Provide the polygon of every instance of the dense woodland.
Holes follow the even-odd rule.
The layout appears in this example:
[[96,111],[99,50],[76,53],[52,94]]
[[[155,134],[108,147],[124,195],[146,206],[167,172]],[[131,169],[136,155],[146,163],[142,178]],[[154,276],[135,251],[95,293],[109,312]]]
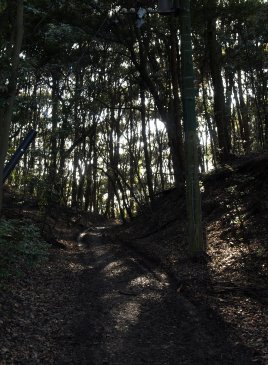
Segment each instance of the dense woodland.
[[[0,228],[0,363],[4,365],[22,364],[123,365],[231,365],[266,365],[268,360],[267,346],[268,204],[268,0],[192,0],[188,11],[189,0],[158,2],[180,4],[181,10],[164,17],[156,0],[0,0],[0,183]],[[38,134],[6,181],[4,169],[30,130]]]
[[[142,7],[156,9],[155,1],[118,1],[58,0],[54,1],[32,0],[26,1],[0,0],[0,50],[1,156],[8,142],[7,161],[30,129],[36,129],[39,135],[8,181],[12,188],[22,193],[36,196],[42,204],[56,203],[123,219],[131,217],[147,203],[151,203],[159,192],[179,184],[183,181],[185,168],[184,145],[184,132],[181,97],[181,71],[179,17],[166,17],[153,13],[145,15],[143,25],[138,28],[136,14],[128,10]],[[267,83],[268,79],[267,62],[268,47],[267,2],[259,0],[238,1],[232,0],[192,0],[192,26],[199,147],[199,171],[204,173],[241,155],[262,151],[267,147],[268,137]],[[3,129],[11,122],[9,133]]]

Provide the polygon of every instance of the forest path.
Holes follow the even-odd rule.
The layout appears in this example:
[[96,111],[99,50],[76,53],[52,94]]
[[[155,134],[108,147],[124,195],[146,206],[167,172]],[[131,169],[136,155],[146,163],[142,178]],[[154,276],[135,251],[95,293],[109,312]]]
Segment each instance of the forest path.
[[202,312],[181,295],[165,273],[160,271],[133,251],[119,244],[111,243],[100,229],[88,233],[72,250],[57,252],[48,266],[40,268],[39,272],[21,282],[19,287],[13,290],[13,302],[19,303],[12,308],[6,303],[7,316],[5,320],[6,330],[0,335],[1,351],[0,364],[57,364],[98,365],[102,364],[123,365],[157,364],[162,365],[184,364],[189,365],[259,364],[246,347],[231,342],[222,322]]

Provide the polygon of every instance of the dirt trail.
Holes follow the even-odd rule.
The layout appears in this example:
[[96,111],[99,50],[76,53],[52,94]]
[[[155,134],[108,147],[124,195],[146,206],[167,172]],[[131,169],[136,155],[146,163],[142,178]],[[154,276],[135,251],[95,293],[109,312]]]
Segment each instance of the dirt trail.
[[[1,336],[2,344],[1,364],[66,364],[89,365],[109,364],[113,365],[166,364],[214,364],[230,364],[235,365],[260,364],[248,348],[237,344],[228,336],[228,328],[224,327],[221,321],[193,305],[178,292],[175,283],[171,282],[167,275],[157,269],[128,248],[109,242],[100,229],[87,234],[71,252],[62,252],[60,257],[55,258],[53,265],[38,273],[38,277],[27,278],[24,288],[22,283],[19,291],[12,297],[20,303],[16,312],[10,312]],[[27,321],[19,323],[15,316],[21,315],[26,315]],[[8,327],[12,329],[12,333],[5,332]]]

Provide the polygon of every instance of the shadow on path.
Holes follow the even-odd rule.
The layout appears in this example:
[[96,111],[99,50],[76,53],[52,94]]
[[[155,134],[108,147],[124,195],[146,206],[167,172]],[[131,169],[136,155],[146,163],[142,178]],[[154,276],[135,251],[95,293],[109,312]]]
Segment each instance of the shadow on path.
[[[233,344],[228,335],[228,325],[211,313],[211,321],[207,320],[198,309],[176,291],[175,285],[171,283],[166,275],[143,263],[136,254],[124,247],[106,242],[100,231],[90,233],[85,241],[80,243],[80,251],[78,259],[83,267],[80,277],[80,289],[77,299],[77,314],[71,329],[73,337],[68,341],[73,353],[70,363],[79,364],[116,364],[120,365],[159,364],[192,364],[197,365],[218,364],[222,365],[227,364],[262,364],[254,359],[254,355],[245,346]],[[58,364],[67,363],[58,359]]]

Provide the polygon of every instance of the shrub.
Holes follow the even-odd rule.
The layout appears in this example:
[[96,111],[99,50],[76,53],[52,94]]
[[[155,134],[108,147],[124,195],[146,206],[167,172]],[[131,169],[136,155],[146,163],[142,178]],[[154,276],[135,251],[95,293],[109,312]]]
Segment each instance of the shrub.
[[12,275],[16,275],[21,274],[25,271],[26,267],[38,265],[43,260],[47,258],[48,252],[48,245],[41,237],[39,229],[30,221],[25,219],[21,220],[15,219],[10,220],[0,219],[0,278],[6,277]]

